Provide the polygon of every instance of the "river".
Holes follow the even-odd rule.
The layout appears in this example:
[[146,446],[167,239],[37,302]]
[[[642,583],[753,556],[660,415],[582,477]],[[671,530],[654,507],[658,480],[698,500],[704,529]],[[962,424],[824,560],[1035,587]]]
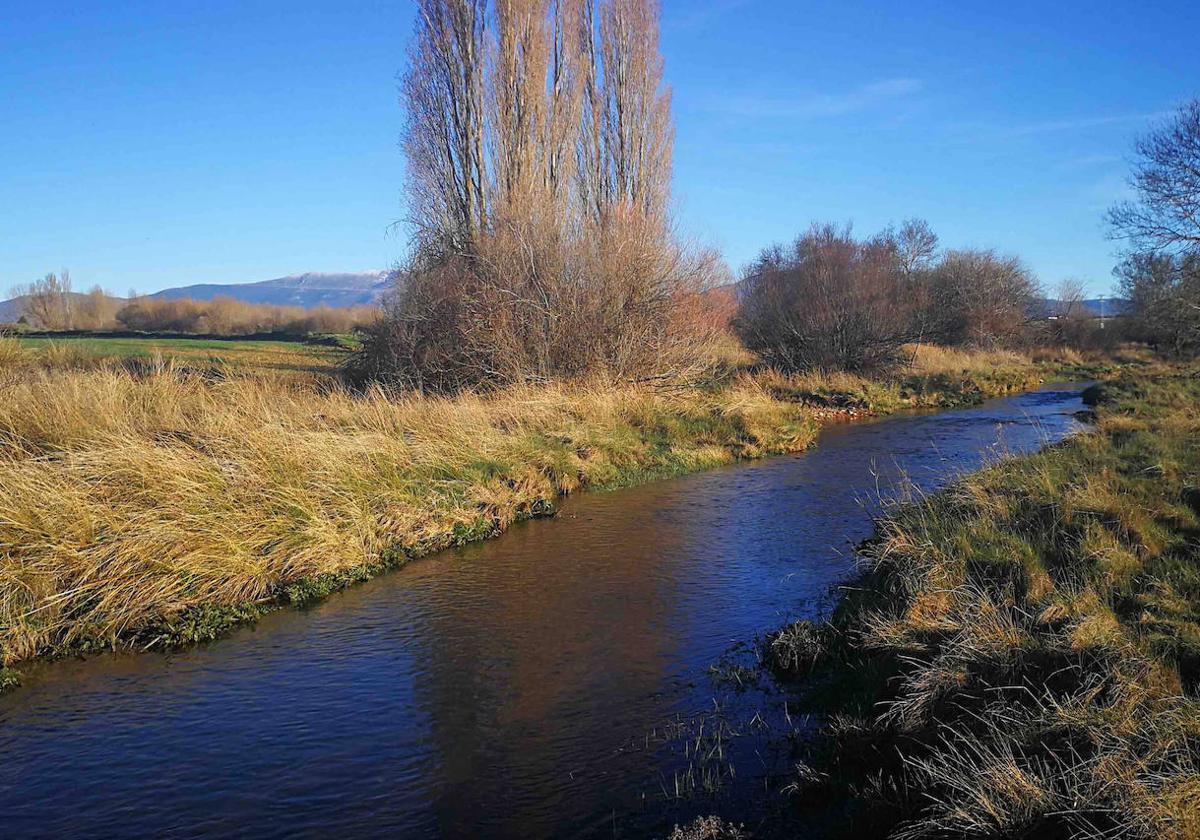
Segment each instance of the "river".
[[496,540],[433,556],[304,610],[282,610],[217,642],[171,654],[113,654],[30,668],[26,686],[0,699],[0,819],[5,837],[281,836],[498,837],[643,836],[700,813],[723,812],[753,820],[762,808],[763,775],[782,758],[762,753],[762,741],[731,739],[707,773],[725,778],[715,796],[688,787],[701,778],[688,736],[717,732],[722,720],[770,705],[770,688],[736,691],[708,674],[711,664],[752,655],[746,643],[787,621],[828,610],[835,586],[853,572],[853,547],[872,532],[871,515],[904,477],[929,490],[1001,453],[1029,451],[1072,431],[1082,385],[1055,385],[967,410],[909,414],[827,427],[814,450],[617,491],[583,494],[565,501],[556,518],[523,523]]

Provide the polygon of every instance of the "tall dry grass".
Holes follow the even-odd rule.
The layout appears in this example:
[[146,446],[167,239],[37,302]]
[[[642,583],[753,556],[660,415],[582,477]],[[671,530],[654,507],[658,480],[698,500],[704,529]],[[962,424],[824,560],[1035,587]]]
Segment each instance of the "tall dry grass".
[[742,457],[800,449],[812,442],[815,427],[804,407],[779,402],[747,377],[717,391],[651,389],[598,382],[511,388],[485,397],[468,393],[453,399],[394,395],[378,389],[359,395],[334,385],[228,373],[206,377],[167,366],[135,372],[111,365],[90,369],[48,369],[34,356],[0,341],[0,649],[5,664],[82,644],[110,644],[202,607],[225,607],[274,599],[302,581],[398,559],[499,530],[564,492],[654,474],[702,468]]
[[226,617],[248,617],[254,605],[306,598],[409,557],[497,531],[579,487],[622,483],[805,447],[813,441],[821,407],[849,405],[880,413],[909,405],[955,404],[1039,380],[1033,366],[1009,366],[1010,378],[928,375],[929,388],[877,382],[842,374],[789,376],[748,370],[745,350],[728,341],[704,365],[711,373],[699,380],[637,384],[599,379],[517,386],[449,398],[383,390],[350,391],[330,376],[296,376],[240,366],[183,367],[160,359],[121,360],[81,355],[63,342],[34,351],[0,337],[0,656],[5,664],[78,646],[105,646],[136,637],[142,643],[209,636]]
[[[909,344],[902,349],[907,363],[905,370],[911,374],[922,375],[955,374],[965,372],[985,372],[1008,367],[1029,367],[1033,361],[1031,355],[1011,350],[972,350],[928,344]],[[1069,361],[1056,355],[1046,359],[1053,361]]]

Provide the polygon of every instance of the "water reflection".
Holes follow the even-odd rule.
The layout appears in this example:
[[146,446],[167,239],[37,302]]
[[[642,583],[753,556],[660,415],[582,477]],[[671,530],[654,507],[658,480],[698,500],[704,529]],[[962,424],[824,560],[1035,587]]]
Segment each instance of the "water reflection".
[[[662,722],[712,708],[714,689],[705,672],[731,645],[819,608],[852,565],[852,546],[868,535],[875,494],[892,492],[902,472],[926,489],[1002,450],[1025,451],[1068,432],[1080,388],[1059,386],[966,411],[900,417],[827,429],[816,451],[606,494],[571,499],[556,520],[527,523],[498,540],[431,558],[302,612],[281,612],[216,644],[168,656],[109,656],[39,668],[26,688],[0,700],[0,801],[7,836],[287,835],[519,837],[639,835],[708,804],[663,807],[660,795],[675,759],[647,738]],[[753,787],[753,766],[747,766],[735,786]]]

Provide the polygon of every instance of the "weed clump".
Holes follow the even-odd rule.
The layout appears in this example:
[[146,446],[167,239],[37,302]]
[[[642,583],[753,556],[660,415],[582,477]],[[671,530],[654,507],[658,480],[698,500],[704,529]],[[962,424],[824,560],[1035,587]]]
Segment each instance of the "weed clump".
[[698,817],[686,826],[675,826],[670,836],[670,840],[746,840],[750,836],[742,827],[726,821],[716,816]]

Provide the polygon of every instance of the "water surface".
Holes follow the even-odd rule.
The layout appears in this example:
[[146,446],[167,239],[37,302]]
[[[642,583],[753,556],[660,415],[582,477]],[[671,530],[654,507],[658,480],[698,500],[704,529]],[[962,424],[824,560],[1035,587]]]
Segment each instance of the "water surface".
[[497,540],[433,556],[304,611],[281,611],[214,644],[169,655],[108,655],[35,668],[26,687],[0,700],[0,811],[5,836],[371,836],[460,837],[641,836],[699,812],[721,811],[754,819],[757,760],[765,767],[772,759],[742,750],[736,776],[717,800],[673,799],[682,766],[678,743],[660,743],[665,723],[694,720],[724,702],[707,669],[733,647],[788,621],[829,608],[831,590],[852,572],[852,547],[869,535],[879,496],[895,492],[900,474],[928,489],[1001,453],[1028,451],[1071,431],[1082,385],[1057,385],[969,410],[909,415],[826,428],[814,451],[567,501],[556,519],[525,523]]

